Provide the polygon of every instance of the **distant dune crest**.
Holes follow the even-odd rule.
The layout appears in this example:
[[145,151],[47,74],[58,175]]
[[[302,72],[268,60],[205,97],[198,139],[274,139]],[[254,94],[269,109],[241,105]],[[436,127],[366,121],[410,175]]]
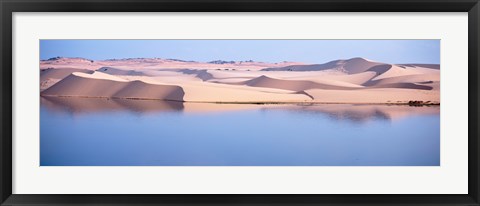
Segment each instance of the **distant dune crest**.
[[315,71],[332,70],[336,70],[344,72],[350,74],[355,74],[367,71],[371,68],[380,65],[385,65],[387,64],[372,61],[362,58],[356,57],[358,58],[354,58],[346,60],[337,60],[328,62],[323,64],[303,65],[294,65],[283,67],[276,67],[263,69],[263,71]]

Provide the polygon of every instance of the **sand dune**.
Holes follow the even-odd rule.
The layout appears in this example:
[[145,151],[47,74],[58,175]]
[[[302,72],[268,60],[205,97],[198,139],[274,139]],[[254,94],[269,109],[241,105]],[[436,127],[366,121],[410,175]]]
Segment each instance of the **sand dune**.
[[109,112],[122,111],[131,111],[142,115],[155,114],[159,112],[179,112],[192,114],[208,112],[227,112],[257,109],[261,108],[265,111],[279,109],[296,112],[308,112],[308,114],[326,115],[331,118],[340,121],[352,121],[356,123],[362,123],[378,119],[394,121],[413,115],[419,115],[438,114],[440,107],[436,106],[422,107],[378,105],[371,105],[331,104],[301,105],[265,105],[243,104],[225,104],[193,103],[172,101],[152,100],[109,99],[103,98],[88,98],[66,97],[41,97],[41,102],[48,109],[54,112],[66,112],[65,107],[71,115],[81,115],[87,113]]
[[412,83],[390,83],[388,84],[380,84],[369,87],[372,88],[400,88],[409,89],[426,90],[432,90],[433,88],[429,86]]
[[134,70],[129,70],[119,69],[111,67],[102,67],[102,68],[95,70],[97,71],[108,74],[113,75],[127,75],[144,76],[149,76],[144,73],[145,72],[141,72]]
[[304,102],[309,101],[312,99],[307,95],[287,90],[268,88],[263,88],[251,87],[243,85],[229,85],[204,82],[198,82],[196,83],[188,83],[182,84],[185,94],[184,100],[188,102],[216,102],[239,103],[278,102]]
[[289,91],[279,90],[267,88],[261,89],[250,88],[246,86],[224,85],[218,85],[213,83],[195,82],[182,83],[182,86],[166,85],[160,83],[153,78],[138,76],[132,76],[130,80],[106,74],[100,72],[96,72],[90,75],[88,74],[74,73],[48,89],[42,92],[42,96],[63,96],[86,97],[120,98],[139,99],[152,99],[199,102],[275,102],[282,101],[289,102],[306,101],[311,99],[303,94],[295,94]]
[[94,72],[93,74],[84,74],[75,72],[41,93],[44,96],[66,96],[89,97],[129,98],[134,99],[153,99],[168,100],[183,101],[184,92],[182,88],[178,86],[166,85],[158,85],[150,84],[140,81],[127,81],[114,76],[98,72]]
[[[354,86],[348,87],[348,85],[339,86],[338,84],[323,84],[311,81],[305,80],[283,80],[271,78],[263,75],[262,76],[243,82],[246,85],[255,87],[259,87],[274,88],[295,91],[302,91],[312,89],[338,90],[352,90],[367,89],[359,86],[355,88]],[[399,82],[391,81],[393,82],[383,81],[370,81],[370,84],[364,84],[365,86],[369,86],[369,88],[403,88],[410,89],[431,90],[433,87],[413,83],[409,82]]]
[[417,75],[409,75],[392,77],[388,78],[385,78],[377,80],[371,80],[363,84],[365,86],[370,86],[386,84],[397,83],[419,83],[423,84],[428,83],[438,82],[441,80],[440,79],[438,75],[424,74],[421,74]]
[[420,67],[433,69],[440,70],[440,65],[438,64],[399,64],[399,66],[410,67]]
[[183,69],[178,71],[181,72],[185,74],[192,74],[196,77],[204,81],[206,81],[214,78],[212,74],[211,74],[206,70],[197,70],[187,69]]
[[49,79],[62,79],[74,72],[93,73],[93,71],[84,69],[72,69],[68,68],[60,69],[53,69],[49,68],[51,69],[45,69],[40,71],[40,80],[43,81]]
[[255,103],[296,102],[345,103],[405,103],[409,101],[421,101],[433,103],[440,103],[440,66],[432,64],[391,64],[373,61],[362,58],[355,58],[331,61],[323,64],[305,64],[292,62],[268,63],[249,61],[240,62],[228,61],[195,62],[172,59],[148,58],[119,59],[95,61],[79,58],[54,58],[41,62],[41,82],[40,91],[43,96],[66,96],[170,100],[192,102]]

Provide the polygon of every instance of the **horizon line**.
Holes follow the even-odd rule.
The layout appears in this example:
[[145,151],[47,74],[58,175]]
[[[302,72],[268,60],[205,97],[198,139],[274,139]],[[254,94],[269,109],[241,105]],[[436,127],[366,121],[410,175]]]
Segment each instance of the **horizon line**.
[[188,60],[176,58],[149,57],[132,57],[116,58],[100,59],[96,59],[98,60],[82,57],[74,57],[58,56],[54,56],[56,57],[51,57],[47,59],[40,59],[40,61],[48,61],[62,58],[71,59],[83,59],[93,61],[107,61],[118,60],[141,59],[157,59],[177,61],[186,62],[207,63],[211,63],[216,61],[229,62],[247,62],[270,63],[274,63],[274,64],[278,63],[293,62],[304,63],[308,65],[320,64],[324,64],[335,61],[346,61],[354,59],[363,59],[367,61],[374,62],[389,64],[429,64],[440,65],[440,63],[422,63],[413,62],[405,63],[394,63],[382,62],[365,58],[363,57],[356,57],[336,59],[328,61],[321,63],[313,63],[298,61],[286,61],[288,60],[282,61],[272,62],[252,60],[253,59],[245,60],[230,60],[216,59],[208,61],[204,61]]

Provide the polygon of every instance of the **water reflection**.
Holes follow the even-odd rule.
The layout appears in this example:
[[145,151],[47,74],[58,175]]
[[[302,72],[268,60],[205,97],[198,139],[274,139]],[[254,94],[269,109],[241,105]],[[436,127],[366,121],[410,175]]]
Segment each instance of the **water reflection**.
[[418,107],[375,105],[316,105],[312,106],[282,105],[207,104],[138,100],[68,98],[49,97],[41,99],[40,116],[40,166],[47,166],[440,166],[440,124],[439,107]]
[[55,112],[68,112],[72,114],[83,114],[103,112],[128,111],[138,113],[154,113],[163,112],[182,111],[184,107],[182,102],[168,101],[144,100],[117,99],[113,98],[87,98],[65,97],[51,97],[45,96],[41,98],[41,104],[48,109]]
[[390,121],[403,118],[414,115],[432,115],[439,114],[440,110],[440,106],[432,106],[414,107],[406,105],[395,105],[335,104],[297,105],[279,105],[269,104],[265,105],[243,104],[224,104],[202,103],[189,103],[170,101],[148,100],[115,99],[103,98],[86,98],[64,97],[41,97],[41,105],[54,112],[67,112],[72,115],[78,115],[91,113],[125,111],[140,114],[153,114],[165,112],[194,113],[210,113],[227,112],[258,109],[264,111],[283,110],[306,115],[323,115],[338,121],[349,121],[357,123],[363,123],[372,120],[377,120]]
[[389,121],[420,115],[438,115],[440,111],[440,106],[432,106],[414,107],[406,105],[383,105],[379,104],[377,105],[355,104],[319,104],[321,105],[297,106],[289,106],[274,108],[275,109],[280,109],[310,115],[325,115],[334,120],[341,121],[349,121],[357,123],[364,123],[372,120]]

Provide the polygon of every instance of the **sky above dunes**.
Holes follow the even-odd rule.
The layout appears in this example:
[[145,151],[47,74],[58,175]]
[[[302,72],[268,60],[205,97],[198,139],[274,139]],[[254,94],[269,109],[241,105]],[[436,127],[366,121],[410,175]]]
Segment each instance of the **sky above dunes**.
[[58,56],[65,57],[80,57],[95,60],[130,58],[166,58],[206,62],[215,60],[242,61],[252,60],[266,62],[274,62],[289,61],[309,63],[323,63],[333,60],[361,57],[376,61],[387,63],[425,63],[440,64],[440,40],[40,40],[40,56],[42,60]]

